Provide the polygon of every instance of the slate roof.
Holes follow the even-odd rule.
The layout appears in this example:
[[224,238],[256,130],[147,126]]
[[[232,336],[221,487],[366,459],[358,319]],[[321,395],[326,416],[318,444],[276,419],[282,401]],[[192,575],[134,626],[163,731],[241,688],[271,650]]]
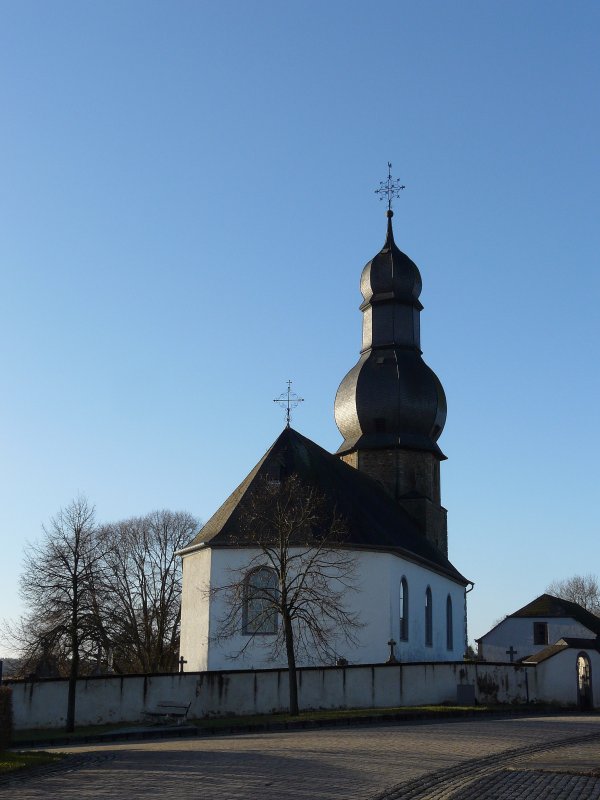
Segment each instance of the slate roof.
[[511,618],[519,617],[536,618],[540,617],[553,618],[573,618],[595,634],[600,636],[600,618],[585,609],[579,604],[544,593],[508,617]]
[[378,482],[342,461],[293,429],[286,427],[272,446],[249,474],[208,521],[189,545],[181,551],[182,555],[202,544],[212,547],[243,547],[243,528],[240,524],[245,501],[254,488],[263,478],[274,479],[295,473],[308,485],[316,486],[322,494],[328,507],[337,511],[347,524],[347,533],[343,546],[360,549],[394,552],[448,577],[465,586],[469,581],[457,571],[450,561],[428,542],[405,511],[399,507]]
[[556,643],[547,647],[540,651],[532,655],[526,657],[520,660],[519,663],[524,664],[538,664],[554,656],[568,648],[566,644],[560,644]]
[[566,637],[534,654],[523,659],[522,658],[520,663],[529,664],[538,664],[568,649],[587,650],[594,650],[598,651],[600,648],[598,639],[593,639]]

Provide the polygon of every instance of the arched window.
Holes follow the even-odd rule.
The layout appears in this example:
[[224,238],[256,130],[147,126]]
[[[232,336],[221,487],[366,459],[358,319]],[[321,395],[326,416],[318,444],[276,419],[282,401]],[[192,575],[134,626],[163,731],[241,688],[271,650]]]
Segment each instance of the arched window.
[[249,635],[260,634],[273,634],[277,632],[277,613],[276,608],[278,585],[276,572],[268,567],[259,567],[250,571],[245,578],[242,627],[242,632]]
[[433,642],[433,627],[432,604],[432,595],[431,588],[428,586],[426,590],[425,601],[425,646],[432,646]]
[[407,641],[409,637],[409,624],[408,619],[409,603],[408,584],[406,578],[402,577],[400,584],[399,611],[399,622],[400,630],[399,635],[401,641]]
[[446,626],[447,650],[453,650],[453,625],[452,604],[452,600],[450,594],[448,594],[446,604]]

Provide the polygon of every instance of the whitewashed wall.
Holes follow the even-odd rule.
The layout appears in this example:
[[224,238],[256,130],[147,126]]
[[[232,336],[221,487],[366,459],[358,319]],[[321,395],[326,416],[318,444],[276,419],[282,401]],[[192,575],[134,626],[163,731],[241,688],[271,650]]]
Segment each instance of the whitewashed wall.
[[[457,702],[457,685],[472,686],[477,703],[559,702],[567,705],[576,703],[575,650],[574,654],[568,664],[556,657],[538,666],[474,663],[424,663],[304,669],[299,672],[299,697],[301,709],[370,708]],[[145,676],[105,676],[78,680],[77,688],[76,725],[144,721],[144,711],[153,711],[161,701],[172,701],[186,705],[191,702],[189,718],[267,713],[287,710],[288,704],[287,670],[265,670],[261,671],[225,671]],[[15,724],[17,729],[62,727],[65,723],[67,680],[42,680],[35,682],[4,682],[12,687]],[[592,651],[592,679],[600,677],[600,655]],[[600,685],[594,689],[595,706],[600,707]]]
[[584,638],[594,638],[596,634],[572,618],[553,618],[543,617],[535,618],[508,617],[481,638],[480,643],[480,656],[488,661],[502,661],[507,662],[511,660],[506,652],[512,646],[516,652],[515,661],[540,652],[548,645],[533,645],[533,632],[534,622],[545,622],[548,626],[548,644],[553,644],[563,637]]
[[[348,609],[359,614],[363,627],[356,632],[357,646],[350,646],[341,640],[332,643],[337,655],[346,659],[351,664],[368,664],[386,661],[389,654],[388,639],[393,638],[398,644],[396,651],[400,661],[453,661],[461,658],[465,648],[465,588],[445,577],[394,554],[352,550],[357,562],[356,592],[348,592]],[[181,654],[187,661],[187,670],[202,670],[259,669],[285,666],[285,653],[274,659],[271,647],[274,637],[268,635],[258,636],[248,645],[248,638],[241,633],[225,641],[214,640],[226,611],[225,596],[212,597],[210,605],[207,591],[209,583],[213,587],[225,586],[241,576],[258,551],[250,549],[215,549],[203,548],[183,557],[184,581],[183,579]],[[401,643],[399,618],[400,580],[405,576],[409,589],[409,640]],[[425,594],[428,585],[432,590],[433,608],[433,645],[427,647],[424,640]],[[446,644],[446,600],[449,593],[452,599],[453,621],[453,648],[448,650]],[[305,665],[319,662],[299,659]]]
[[[553,698],[560,698],[559,702],[569,704],[576,705],[578,701],[578,692],[577,657],[581,651],[575,648],[569,648],[538,664],[535,672],[537,684],[536,691],[546,698],[548,702],[553,702]],[[600,652],[591,649],[582,651],[590,658],[592,691],[595,707],[600,707]]]
[[186,666],[190,670],[201,671],[208,670],[209,614],[209,598],[212,549],[207,548],[194,552],[192,556],[183,558],[182,607],[180,640],[180,652],[188,662]]

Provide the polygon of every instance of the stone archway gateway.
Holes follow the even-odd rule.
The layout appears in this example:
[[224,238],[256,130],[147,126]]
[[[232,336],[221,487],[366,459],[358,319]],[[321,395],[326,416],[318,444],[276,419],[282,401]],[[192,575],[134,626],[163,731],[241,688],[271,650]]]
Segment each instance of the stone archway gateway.
[[591,710],[593,707],[593,696],[592,689],[591,666],[589,656],[584,652],[580,652],[577,658],[577,688],[578,706],[580,710]]

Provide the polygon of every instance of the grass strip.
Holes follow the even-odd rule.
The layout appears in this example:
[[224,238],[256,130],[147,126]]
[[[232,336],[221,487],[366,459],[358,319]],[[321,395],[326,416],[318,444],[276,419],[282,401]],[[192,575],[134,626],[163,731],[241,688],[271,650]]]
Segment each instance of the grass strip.
[[50,753],[41,751],[29,752],[9,752],[5,751],[0,753],[0,775],[5,775],[14,772],[48,765],[61,760],[65,757],[65,754],[59,753]]
[[12,747],[19,747],[23,742],[32,743],[43,743],[53,739],[64,739],[75,740],[106,733],[116,732],[134,727],[143,727],[142,723],[137,723],[129,722],[127,723],[113,723],[97,725],[93,725],[77,727],[75,731],[67,734],[63,728],[52,728],[19,730],[14,732],[12,738]]
[[472,706],[441,706],[396,707],[369,709],[353,709],[312,711],[302,712],[296,716],[284,713],[265,715],[236,716],[193,719],[191,723],[202,729],[241,728],[257,725],[267,725],[281,723],[308,722],[321,722],[371,718],[383,718],[395,715],[422,717],[448,716],[458,712],[462,714],[479,713],[489,713],[493,708],[489,706]]

